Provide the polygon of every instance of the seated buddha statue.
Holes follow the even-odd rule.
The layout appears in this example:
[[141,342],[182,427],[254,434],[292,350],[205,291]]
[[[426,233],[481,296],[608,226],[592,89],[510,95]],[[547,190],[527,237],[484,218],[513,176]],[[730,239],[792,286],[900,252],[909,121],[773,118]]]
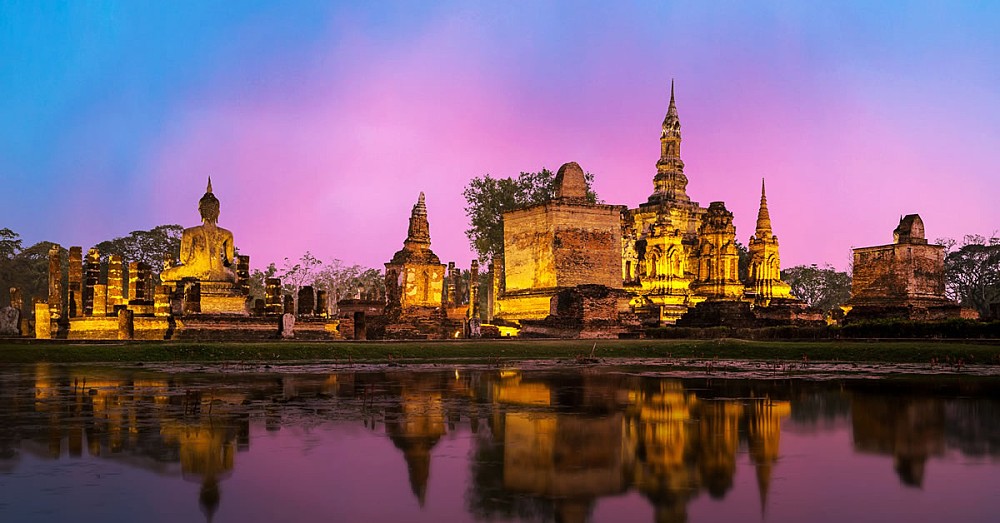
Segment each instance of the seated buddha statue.
[[199,210],[202,220],[202,225],[188,228],[183,231],[181,240],[179,265],[166,268],[159,274],[163,282],[175,282],[187,278],[195,278],[204,282],[236,282],[236,274],[232,267],[234,263],[234,246],[233,233],[216,225],[220,211],[220,203],[212,191],[211,179],[209,178],[206,192],[199,202]]

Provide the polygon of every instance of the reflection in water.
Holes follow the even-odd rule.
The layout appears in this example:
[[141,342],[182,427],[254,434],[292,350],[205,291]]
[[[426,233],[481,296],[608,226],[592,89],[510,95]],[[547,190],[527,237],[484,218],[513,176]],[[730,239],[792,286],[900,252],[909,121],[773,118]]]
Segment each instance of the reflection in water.
[[329,374],[174,374],[135,370],[41,365],[0,374],[0,478],[19,469],[23,451],[50,460],[111,459],[137,469],[178,476],[199,483],[198,503],[208,521],[226,504],[225,480],[238,471],[239,452],[250,452],[251,420],[258,420],[266,431],[331,423],[356,424],[373,437],[386,435],[405,462],[410,489],[420,508],[426,507],[430,483],[456,481],[450,477],[433,477],[435,448],[449,435],[465,434],[472,438],[468,477],[448,490],[465,489],[465,511],[474,519],[516,518],[582,522],[591,518],[599,500],[634,492],[649,502],[655,522],[687,522],[690,505],[703,492],[712,500],[724,500],[733,489],[741,460],[753,469],[761,518],[767,518],[775,471],[782,467],[781,430],[790,423],[802,434],[848,424],[856,451],[891,456],[901,485],[924,486],[928,459],[947,459],[948,449],[969,456],[1000,457],[1000,410],[993,381],[953,383],[951,395],[917,382],[901,385],[867,382],[727,381],[683,380],[589,370],[540,371],[344,372]]

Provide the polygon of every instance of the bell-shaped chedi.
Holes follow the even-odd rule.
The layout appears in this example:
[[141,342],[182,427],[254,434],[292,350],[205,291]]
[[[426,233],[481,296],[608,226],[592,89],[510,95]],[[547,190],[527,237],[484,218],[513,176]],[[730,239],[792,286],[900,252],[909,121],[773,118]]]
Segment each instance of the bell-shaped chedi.
[[396,252],[389,263],[385,263],[386,271],[387,309],[397,309],[412,307],[441,308],[445,266],[430,248],[430,237],[428,216],[424,193],[421,192],[417,202],[412,209],[406,238],[402,249]]
[[577,162],[569,162],[560,167],[555,178],[555,199],[561,201],[569,201],[579,203],[586,203],[587,197],[587,188],[584,171]]

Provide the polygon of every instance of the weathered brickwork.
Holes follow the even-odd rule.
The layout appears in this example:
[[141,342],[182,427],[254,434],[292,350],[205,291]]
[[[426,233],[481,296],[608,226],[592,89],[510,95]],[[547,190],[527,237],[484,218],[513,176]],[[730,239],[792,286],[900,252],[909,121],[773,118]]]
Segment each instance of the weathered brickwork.
[[500,296],[493,302],[493,315],[506,320],[542,319],[549,315],[552,299],[559,291],[586,284],[603,286],[612,289],[621,289],[621,215],[626,209],[622,206],[587,203],[583,169],[573,161],[561,167],[557,176],[557,198],[546,203],[504,214],[504,261],[496,266],[503,269],[503,284],[496,281],[493,285]]
[[386,286],[389,308],[426,307],[441,307],[446,266],[430,248],[429,225],[424,193],[420,193],[418,200],[411,211],[410,223],[403,249],[396,252],[391,261],[385,264],[386,274]]
[[598,284],[621,289],[622,282],[618,275],[621,264],[621,206],[590,204],[572,204],[555,201],[546,204],[504,214],[505,261],[505,292],[544,288],[567,287],[583,284]]
[[923,222],[917,214],[904,216],[894,232],[894,244],[854,249],[852,291],[852,297],[848,304],[851,309],[848,318],[855,319],[898,317],[912,319],[934,319],[960,316],[960,308],[945,297],[944,246],[926,243]]
[[[420,193],[418,200],[412,209],[407,236],[402,250],[396,252],[391,261],[385,264],[386,296],[384,337],[392,339],[438,339],[452,337],[455,332],[462,332],[464,313],[458,319],[448,318],[449,303],[443,301],[446,296],[445,278],[447,267],[431,249],[428,217],[424,194]],[[453,289],[453,299],[457,299],[458,289]]]

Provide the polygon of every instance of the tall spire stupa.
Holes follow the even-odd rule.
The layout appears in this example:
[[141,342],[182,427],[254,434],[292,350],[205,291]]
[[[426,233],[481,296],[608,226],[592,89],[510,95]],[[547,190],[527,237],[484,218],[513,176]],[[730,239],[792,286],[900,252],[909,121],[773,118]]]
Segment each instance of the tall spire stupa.
[[761,238],[768,238],[772,236],[772,231],[770,218],[766,198],[765,183],[762,177],[761,195],[760,204],[756,225],[756,237]]
[[667,200],[676,201],[690,201],[686,191],[688,180],[683,171],[684,167],[680,151],[682,139],[680,122],[676,105],[674,83],[672,79],[669,107],[662,125],[661,136],[661,156],[657,163],[657,173],[654,179],[654,193],[648,198],[651,203]]
[[757,302],[762,305],[768,305],[772,299],[794,299],[791,293],[791,287],[780,279],[780,262],[778,238],[773,234],[772,225],[767,204],[764,180],[762,178],[760,205],[757,218],[755,233],[749,240],[748,247],[751,257],[746,286],[748,292],[756,296]]

